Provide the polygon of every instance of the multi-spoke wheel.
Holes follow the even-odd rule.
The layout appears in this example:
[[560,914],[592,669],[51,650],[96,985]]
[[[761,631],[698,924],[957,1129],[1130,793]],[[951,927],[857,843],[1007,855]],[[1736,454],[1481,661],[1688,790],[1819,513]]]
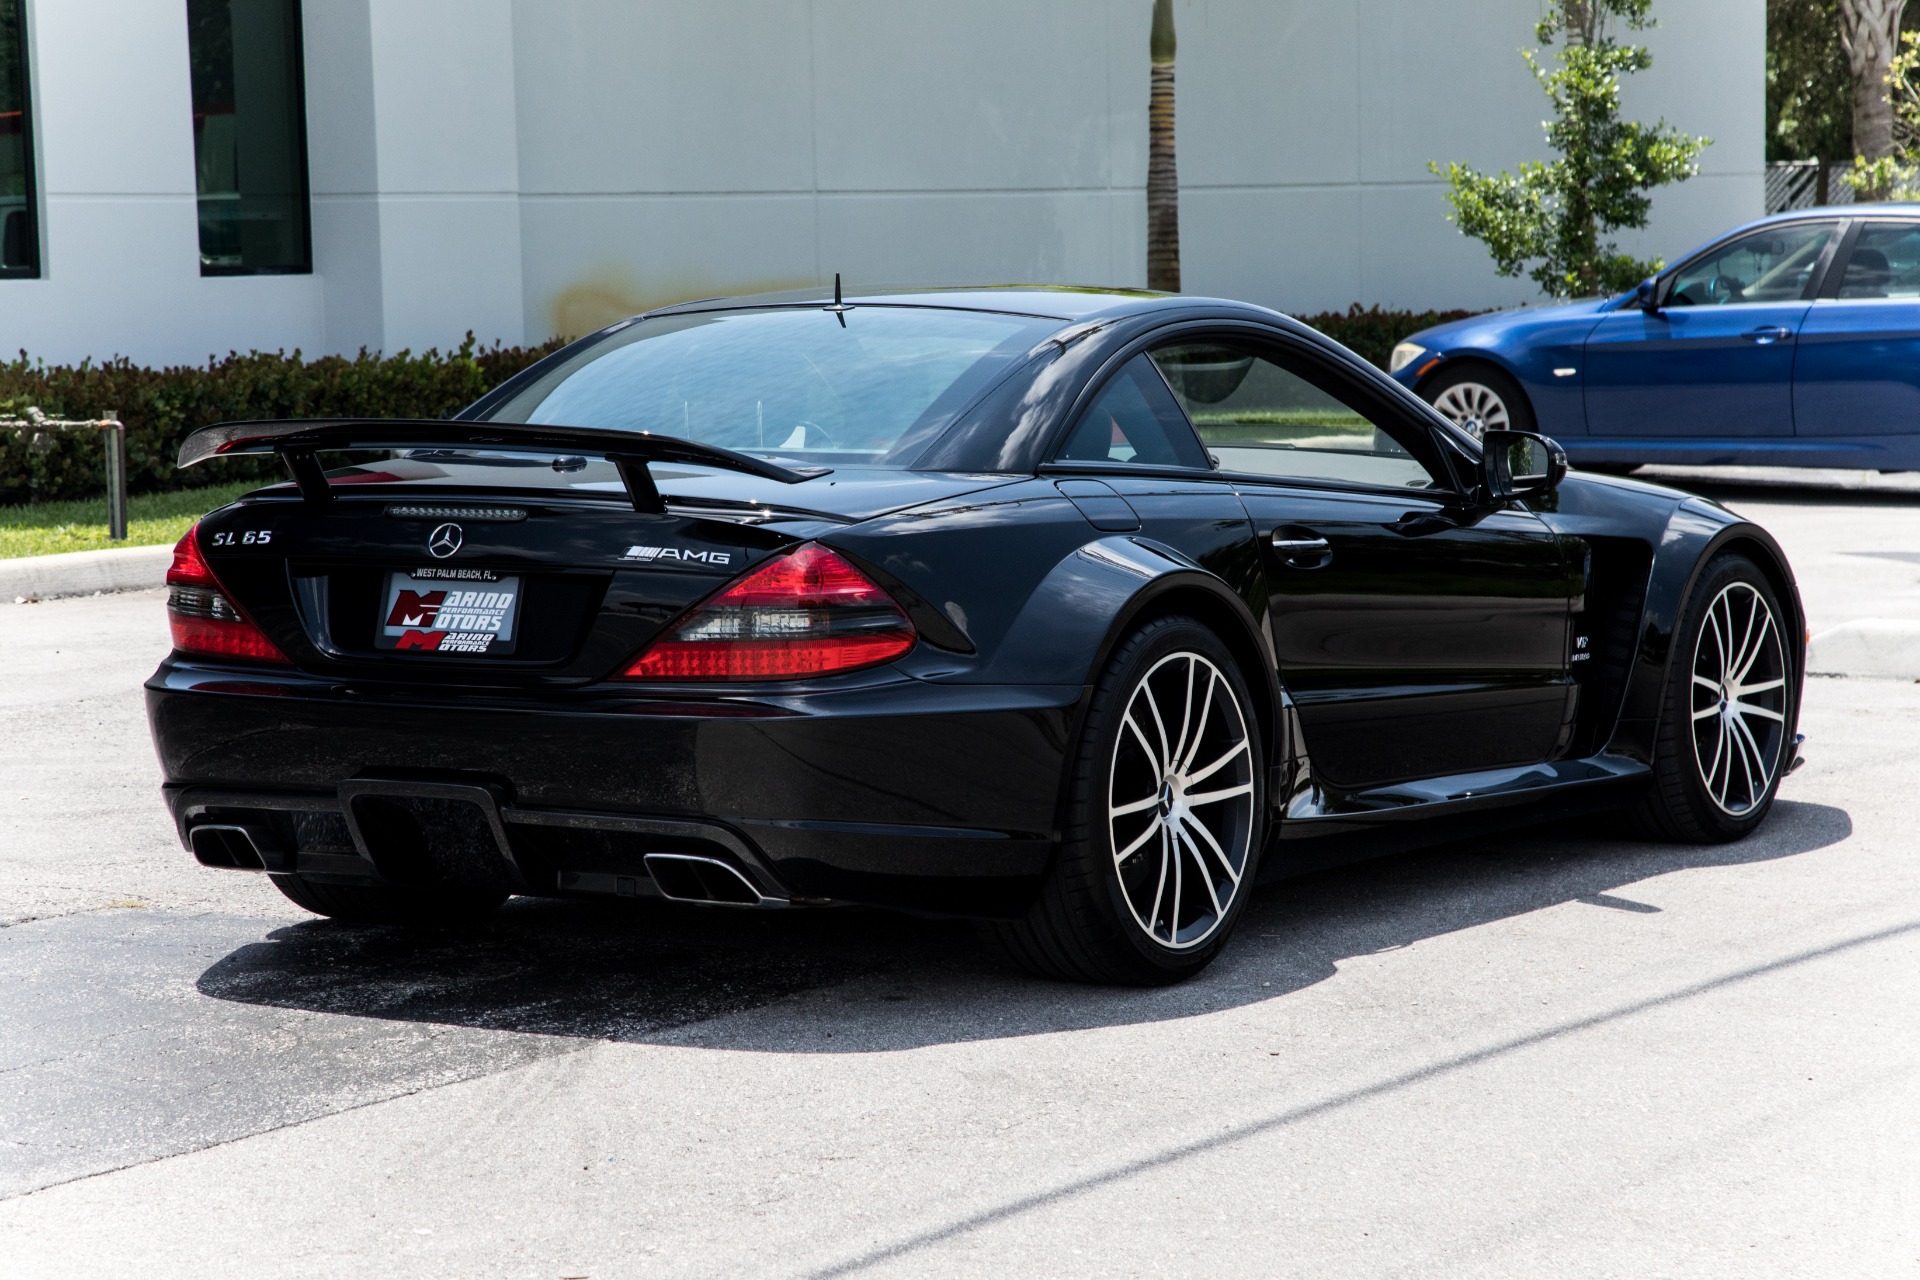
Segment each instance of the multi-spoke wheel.
[[1141,984],[1176,981],[1203,969],[1225,942],[1250,891],[1260,852],[1265,798],[1262,747],[1246,684],[1229,650],[1211,630],[1192,618],[1166,617],[1146,624],[1119,646],[1094,691],[1070,775],[1064,839],[1038,899],[1022,919],[986,927],[1016,963],[1045,976],[1091,981]]
[[1758,567],[1745,557],[1726,555],[1713,562],[1703,574],[1679,628],[1655,759],[1655,783],[1634,812],[1650,835],[1710,842],[1735,838],[1756,827],[1771,804],[1789,757],[1799,678],[1786,641],[1778,598]]
[[1751,583],[1736,581],[1723,588],[1706,610],[1705,625],[1696,639],[1692,673],[1692,722],[1695,759],[1708,794],[1720,809],[1738,817],[1768,798],[1780,761],[1785,728],[1787,670],[1777,622],[1767,602]]
[[1431,380],[1421,386],[1420,393],[1444,416],[1476,438],[1482,438],[1488,429],[1535,430],[1535,418],[1525,394],[1514,381],[1493,367],[1471,362],[1450,368],[1443,365]]
[[1220,929],[1241,888],[1250,852],[1253,823],[1252,747],[1245,720],[1220,668],[1200,653],[1182,650],[1159,660],[1134,689],[1114,751],[1109,785],[1109,833],[1121,889],[1136,923],[1157,941],[1175,950],[1198,946]]

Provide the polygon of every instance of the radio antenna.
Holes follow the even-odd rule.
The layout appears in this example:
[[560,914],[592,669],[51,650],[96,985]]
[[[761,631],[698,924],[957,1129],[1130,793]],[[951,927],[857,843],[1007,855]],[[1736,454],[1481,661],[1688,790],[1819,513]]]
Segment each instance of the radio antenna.
[[853,308],[844,303],[843,298],[841,273],[836,272],[834,286],[834,297],[832,305],[823,309],[834,313],[842,327],[846,327],[845,313]]

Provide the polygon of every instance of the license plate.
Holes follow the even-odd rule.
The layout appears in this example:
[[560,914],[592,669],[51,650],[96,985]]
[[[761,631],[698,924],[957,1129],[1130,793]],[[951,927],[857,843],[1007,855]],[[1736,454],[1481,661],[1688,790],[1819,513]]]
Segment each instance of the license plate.
[[380,622],[375,635],[376,647],[383,650],[427,652],[448,655],[505,655],[513,653],[517,638],[517,618],[522,593],[520,576],[502,576],[483,569],[427,569],[389,572]]

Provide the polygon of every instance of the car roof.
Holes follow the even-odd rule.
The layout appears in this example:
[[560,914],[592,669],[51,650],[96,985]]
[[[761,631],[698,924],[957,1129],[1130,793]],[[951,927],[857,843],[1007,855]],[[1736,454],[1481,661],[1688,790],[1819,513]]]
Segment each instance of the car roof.
[[1908,220],[1920,220],[1920,203],[1879,202],[1811,207],[1779,212],[1729,229],[1706,243],[1716,243],[1747,231],[1768,226],[1799,221],[1866,217]]
[[[1050,318],[1069,323],[1155,310],[1195,300],[1181,296],[1144,290],[1086,286],[1009,284],[1001,285],[941,287],[887,287],[845,291],[841,300],[848,306],[868,305],[976,310]],[[704,299],[657,308],[644,314],[655,316],[726,310],[790,306],[826,307],[836,300],[832,285],[770,293]]]
[[1847,205],[1830,205],[1784,211],[1770,216],[1761,222],[1786,220],[1810,216],[1839,217],[1869,216],[1920,219],[1920,203],[1906,202],[1865,202]]
[[1671,259],[1661,272],[1662,276],[1670,275],[1702,254],[1754,230],[1802,221],[1868,217],[1882,219],[1920,221],[1920,203],[1877,202],[1846,205],[1817,206],[1780,212],[1734,226],[1689,248],[1686,252]]

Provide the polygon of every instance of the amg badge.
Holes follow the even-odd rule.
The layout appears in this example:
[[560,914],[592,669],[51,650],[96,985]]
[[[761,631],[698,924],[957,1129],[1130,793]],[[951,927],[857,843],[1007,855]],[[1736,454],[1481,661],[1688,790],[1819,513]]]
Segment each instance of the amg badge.
[[632,545],[620,558],[627,561],[648,562],[671,560],[686,562],[697,562],[723,566],[730,564],[733,555],[729,552],[688,550],[645,545]]

